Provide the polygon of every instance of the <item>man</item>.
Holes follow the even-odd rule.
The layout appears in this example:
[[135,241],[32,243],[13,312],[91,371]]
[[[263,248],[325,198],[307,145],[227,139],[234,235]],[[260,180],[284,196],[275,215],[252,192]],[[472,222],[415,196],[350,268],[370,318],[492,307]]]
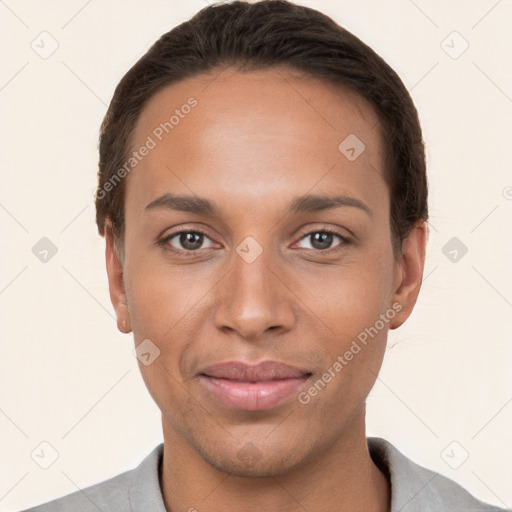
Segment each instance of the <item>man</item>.
[[163,35],[120,81],[103,123],[100,141],[99,185],[96,200],[98,229],[106,240],[106,261],[111,298],[122,333],[133,332],[142,376],[161,412],[164,440],[135,470],[31,510],[38,511],[299,511],[490,511],[498,509],[479,501],[451,480],[416,465],[385,440],[365,435],[365,402],[382,364],[388,331],[404,323],[415,306],[422,280],[427,236],[427,184],[423,141],[417,113],[406,88],[391,68],[365,44],[317,11],[280,0],[254,3],[237,2],[205,8],[192,19]]

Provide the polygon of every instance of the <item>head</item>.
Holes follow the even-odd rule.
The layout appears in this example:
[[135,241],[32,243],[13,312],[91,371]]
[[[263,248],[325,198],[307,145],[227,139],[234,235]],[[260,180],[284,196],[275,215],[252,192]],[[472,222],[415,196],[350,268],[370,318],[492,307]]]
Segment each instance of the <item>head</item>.
[[[329,18],[312,9],[276,0],[253,3],[237,2],[205,8],[189,20],[162,36],[120,81],[101,127],[98,195],[96,201],[98,230],[105,238],[110,292],[121,332],[133,331],[136,346],[149,339],[150,364],[139,363],[145,383],[162,412],[165,433],[179,437],[192,451],[218,469],[240,475],[279,475],[306,463],[348,431],[355,418],[364,417],[364,403],[380,369],[389,329],[397,328],[407,319],[416,301],[422,277],[426,239],[427,193],[424,147],[417,112],[401,79],[373,50]],[[303,369],[307,379],[297,395],[263,411],[233,409],[214,399],[202,381],[202,369],[231,360],[254,364],[267,360],[279,361]],[[258,454],[250,464],[243,455],[249,441]]]

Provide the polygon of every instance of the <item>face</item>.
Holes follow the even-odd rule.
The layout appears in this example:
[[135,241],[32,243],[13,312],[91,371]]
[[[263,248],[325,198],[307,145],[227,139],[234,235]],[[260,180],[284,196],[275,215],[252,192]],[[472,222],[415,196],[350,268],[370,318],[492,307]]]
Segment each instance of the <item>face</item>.
[[121,265],[115,257],[111,238],[107,238],[107,262],[111,295],[123,331],[133,330],[135,345],[145,347],[139,365],[147,387],[162,412],[164,438],[174,440],[217,469],[236,475],[281,475],[310,461],[356,427],[364,429],[364,402],[375,381],[382,362],[388,329],[398,327],[410,314],[421,282],[423,237],[412,235],[401,259],[393,256],[389,224],[390,197],[383,175],[383,152],[377,115],[358,95],[284,70],[268,70],[242,74],[227,69],[184,81],[159,91],[144,108],[135,128],[132,150],[151,147],[126,179],[124,259]]

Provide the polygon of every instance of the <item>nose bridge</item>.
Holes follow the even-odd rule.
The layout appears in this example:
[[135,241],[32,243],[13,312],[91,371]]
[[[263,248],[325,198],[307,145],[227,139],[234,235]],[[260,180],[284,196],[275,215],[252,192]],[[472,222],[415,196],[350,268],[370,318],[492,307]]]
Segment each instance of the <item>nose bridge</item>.
[[228,327],[239,332],[244,337],[257,337],[265,332],[269,327],[290,327],[293,317],[290,306],[283,295],[285,288],[275,274],[275,259],[270,248],[258,243],[254,237],[247,237],[236,248],[230,262],[232,266],[229,277],[223,284],[226,288],[222,294],[222,302],[217,304],[216,319],[217,327]]
[[271,260],[271,251],[268,246],[264,249],[253,237],[249,237],[236,248],[236,256],[233,257],[233,279],[237,298],[243,302],[253,300],[266,302],[271,298],[269,295],[269,279]]

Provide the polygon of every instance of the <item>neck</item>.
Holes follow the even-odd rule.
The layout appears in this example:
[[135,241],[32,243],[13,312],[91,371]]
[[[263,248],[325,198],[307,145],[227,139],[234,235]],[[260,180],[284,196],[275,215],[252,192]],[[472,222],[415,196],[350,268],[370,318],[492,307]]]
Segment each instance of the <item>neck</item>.
[[165,506],[168,512],[184,511],[221,512],[228,510],[235,512],[254,512],[262,510],[269,512],[294,512],[298,510],[317,512],[328,510],[341,510],[349,512],[390,512],[390,487],[387,478],[372,461],[368,449],[365,432],[364,406],[341,436],[324,454],[314,454],[315,460],[305,463],[298,469],[284,475],[264,477],[243,477],[225,473],[214,468],[209,464],[163,418],[164,448],[161,476],[161,483]]

